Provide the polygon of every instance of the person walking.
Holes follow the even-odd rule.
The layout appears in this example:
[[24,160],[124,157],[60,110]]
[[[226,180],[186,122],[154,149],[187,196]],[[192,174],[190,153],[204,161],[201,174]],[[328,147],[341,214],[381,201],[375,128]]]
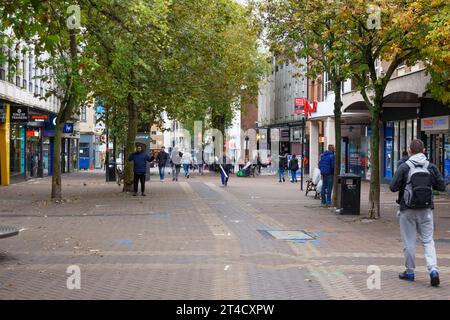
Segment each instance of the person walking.
[[334,154],[335,150],[334,145],[329,145],[328,150],[321,155],[321,159],[319,164],[319,168],[321,172],[323,183],[321,194],[322,202],[322,206],[327,207],[331,207],[332,203],[332,198],[333,184],[334,174],[335,156]]
[[166,147],[162,146],[161,151],[156,158],[156,160],[158,164],[159,173],[160,177],[160,181],[164,181],[165,177],[165,171],[166,165],[169,159],[169,156],[167,152],[165,152],[165,148]]
[[181,163],[183,167],[185,178],[189,179],[190,177],[190,173],[189,173],[191,165],[192,165],[192,157],[190,153],[189,152],[185,152],[182,156]]
[[294,183],[298,183],[297,178],[297,172],[299,169],[299,165],[298,160],[296,154],[294,154],[293,153],[292,158],[289,164],[289,169],[291,173],[291,182]]
[[141,192],[142,196],[146,196],[145,191],[145,186],[147,167],[147,162],[152,162],[156,159],[152,156],[151,156],[144,152],[142,145],[137,145],[135,153],[129,155],[128,161],[134,161],[134,192],[133,196],[137,196],[139,181],[141,184]]
[[430,275],[430,285],[436,287],[440,285],[439,270],[437,264],[437,258],[434,239],[434,225],[433,212],[434,208],[433,197],[433,190],[442,191],[446,191],[446,186],[443,177],[435,165],[429,162],[424,154],[425,150],[424,143],[420,140],[413,140],[410,145],[409,150],[411,156],[406,162],[402,164],[396,172],[390,186],[390,191],[395,192],[403,191],[404,195],[400,203],[400,209],[398,213],[399,218],[401,235],[404,245],[405,264],[406,269],[403,273],[399,274],[399,279],[409,281],[415,281],[415,253],[417,232],[425,250],[425,257],[428,271]]
[[285,182],[285,170],[287,166],[287,153],[283,152],[282,155],[279,156],[279,183]]
[[183,155],[179,150],[178,152],[178,148],[174,148],[172,152],[171,157],[172,175],[172,181],[174,181],[178,182],[178,176],[180,172],[181,168],[181,159]]
[[225,155],[223,157],[223,163],[221,164],[219,164],[221,177],[222,186],[227,187],[230,175],[231,170],[231,166],[232,166],[230,158]]

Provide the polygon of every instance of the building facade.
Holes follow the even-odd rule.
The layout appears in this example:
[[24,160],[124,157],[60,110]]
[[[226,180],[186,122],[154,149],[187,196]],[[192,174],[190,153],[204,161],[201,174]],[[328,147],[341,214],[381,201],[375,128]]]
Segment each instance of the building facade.
[[[23,45],[15,43],[9,46],[2,46],[3,55],[9,57],[8,61],[15,61],[13,66],[7,62],[0,64],[0,167],[1,185],[6,186],[13,182],[19,182],[27,179],[43,177],[52,174],[52,159],[56,117],[60,105],[60,101],[57,96],[53,95],[46,97],[47,92],[54,87],[54,83],[48,83],[39,78],[43,76],[49,76],[52,71],[47,68],[39,68],[37,61],[45,56],[37,57],[32,52],[26,51]],[[79,129],[76,119],[65,124],[62,142],[62,152],[61,159],[63,172],[71,172],[78,169],[78,151]]]
[[[432,99],[427,91],[427,85],[430,80],[423,63],[419,62],[413,66],[402,65],[398,67],[386,89],[382,115],[382,123],[378,134],[380,138],[381,178],[384,183],[389,183],[392,179],[403,153],[407,151],[409,143],[416,138],[422,139],[426,144],[427,157],[436,164],[445,177],[448,185],[450,178],[450,152],[449,127],[450,107]],[[314,80],[298,77],[306,70],[296,70],[288,64],[274,65],[274,72],[259,86],[258,111],[258,127],[260,132],[267,133],[267,137],[276,137],[280,142],[279,151],[299,154],[298,142],[302,142],[300,126],[295,126],[294,104],[294,97],[306,97],[310,101],[318,101],[316,112],[309,116],[307,121],[304,140],[306,173],[311,169],[318,168],[320,156],[326,149],[327,145],[338,143],[335,138],[334,107],[334,93],[331,88],[326,74]],[[369,111],[360,93],[355,90],[354,83],[349,79],[342,84],[343,103],[341,125],[341,173],[351,173],[359,175],[366,180],[371,179],[371,149],[370,144],[372,136]],[[388,68],[389,62],[378,61],[376,68],[380,76]],[[300,87],[292,87],[293,82]],[[306,90],[302,89],[306,83]]]
[[105,127],[103,122],[98,122],[99,114],[94,101],[89,105],[81,106],[80,115],[80,143],[79,166],[80,170],[84,170],[101,169],[104,165],[106,149],[106,142]]

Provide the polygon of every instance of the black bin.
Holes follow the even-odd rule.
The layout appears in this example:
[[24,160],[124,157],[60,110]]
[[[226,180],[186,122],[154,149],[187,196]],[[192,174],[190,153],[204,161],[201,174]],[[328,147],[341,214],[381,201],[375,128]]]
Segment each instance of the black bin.
[[116,171],[117,165],[115,161],[110,161],[108,166],[107,169],[107,173],[106,171],[107,177],[107,182],[115,182],[117,178],[116,175]]
[[361,201],[361,177],[353,174],[347,174],[338,176],[338,198],[337,213],[344,215],[360,215]]

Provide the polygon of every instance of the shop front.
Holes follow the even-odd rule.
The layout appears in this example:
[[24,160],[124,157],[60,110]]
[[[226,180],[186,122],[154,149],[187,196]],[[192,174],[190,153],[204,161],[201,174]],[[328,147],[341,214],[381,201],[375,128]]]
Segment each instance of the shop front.
[[370,158],[371,150],[370,146],[371,136],[371,129],[369,125],[361,124],[343,124],[341,128],[342,133],[341,148],[341,172],[343,171],[360,176],[364,180],[370,180],[371,176],[370,163]]
[[450,184],[450,115],[435,117],[421,119],[421,127],[424,134],[427,148],[427,156],[430,161],[436,165],[445,178],[447,186]]
[[384,123],[384,137],[383,154],[384,182],[389,183],[392,179],[398,166],[398,161],[403,157],[403,153],[408,152],[408,148],[412,140],[420,138],[419,132],[420,124],[419,119],[411,119],[413,120],[389,121]]
[[11,105],[10,110],[10,154],[10,181],[14,183],[25,180],[27,176],[27,133],[28,113],[28,109],[27,107]]
[[79,131],[75,127],[75,123],[69,122],[64,125],[61,144],[61,165],[62,173],[68,173],[77,172],[79,169],[79,159],[80,151],[79,147],[80,135]]

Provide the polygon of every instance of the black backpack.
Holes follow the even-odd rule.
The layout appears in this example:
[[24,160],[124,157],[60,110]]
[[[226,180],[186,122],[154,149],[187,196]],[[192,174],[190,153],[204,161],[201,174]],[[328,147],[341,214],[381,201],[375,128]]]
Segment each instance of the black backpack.
[[407,183],[405,188],[404,197],[405,204],[408,208],[412,209],[431,208],[432,204],[433,192],[433,187],[432,176],[428,169],[430,163],[427,161],[424,166],[416,165],[410,161],[405,162],[410,168]]

